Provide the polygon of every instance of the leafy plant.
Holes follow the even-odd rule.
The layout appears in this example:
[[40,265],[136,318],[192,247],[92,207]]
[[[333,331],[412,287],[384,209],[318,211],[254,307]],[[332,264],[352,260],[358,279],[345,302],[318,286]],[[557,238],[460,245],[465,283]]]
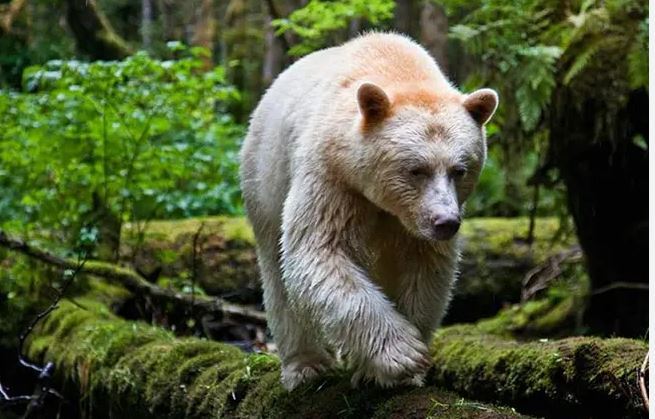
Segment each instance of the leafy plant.
[[0,199],[0,224],[44,228],[61,232],[64,240],[88,239],[104,233],[103,222],[114,219],[113,226],[119,229],[123,221],[222,213],[240,213],[242,208],[238,183],[238,151],[243,130],[225,111],[226,106],[239,98],[238,92],[226,83],[222,66],[202,73],[202,49],[185,47],[178,43],[171,43],[170,48],[184,58],[164,61],[139,53],[120,62],[51,61],[44,65],[28,68],[23,75],[24,92],[0,91],[0,187],[5,192]]
[[345,0],[335,1],[311,0],[307,5],[296,10],[286,19],[277,19],[273,23],[277,28],[277,35],[290,31],[297,34],[302,41],[292,46],[289,52],[291,55],[302,56],[322,47],[326,46],[326,42],[329,36],[342,29],[346,28],[351,20],[358,19],[364,19],[375,25],[393,17],[393,12],[395,5],[394,0]]

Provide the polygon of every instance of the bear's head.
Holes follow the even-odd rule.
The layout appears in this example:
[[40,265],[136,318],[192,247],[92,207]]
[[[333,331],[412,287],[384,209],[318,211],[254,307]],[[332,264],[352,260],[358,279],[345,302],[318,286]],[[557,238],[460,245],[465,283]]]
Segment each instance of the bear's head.
[[359,190],[375,205],[397,217],[411,234],[430,241],[451,239],[458,231],[465,202],[475,187],[486,157],[485,126],[497,108],[498,96],[492,89],[481,89],[467,95],[451,90],[446,93],[430,93],[425,89],[407,88],[386,91],[373,83],[362,83],[357,90],[357,100],[360,114],[357,123],[358,148],[355,181]]

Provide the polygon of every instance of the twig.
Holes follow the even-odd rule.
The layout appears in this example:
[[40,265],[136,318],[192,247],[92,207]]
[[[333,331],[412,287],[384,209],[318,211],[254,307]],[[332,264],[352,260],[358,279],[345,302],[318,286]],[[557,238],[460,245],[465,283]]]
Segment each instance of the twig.
[[194,301],[195,295],[195,286],[198,272],[197,266],[198,260],[197,262],[198,243],[199,237],[205,225],[204,221],[201,223],[193,237],[192,259],[191,284],[191,293],[192,301]]
[[[195,297],[173,290],[164,289],[148,282],[137,273],[132,270],[109,263],[94,261],[88,261],[80,272],[92,275],[116,282],[135,294],[149,297],[154,300],[164,304],[168,303],[186,308],[193,307],[194,312],[201,316],[205,314],[213,314],[219,316],[228,316],[233,318],[246,320],[259,325],[266,325],[266,317],[264,312],[249,307],[227,302],[217,297],[209,297],[200,295]],[[0,229],[0,246],[16,251],[61,269],[75,269],[76,265],[73,261],[59,257],[49,252],[33,247],[21,240],[9,237]]]
[[529,228],[526,242],[531,246],[533,244],[535,236],[534,236],[536,220],[537,213],[538,209],[539,199],[540,186],[541,185],[537,184],[533,186],[534,190],[533,193],[532,206],[530,210],[529,221]]
[[55,299],[50,306],[40,313],[35,316],[25,330],[19,335],[18,355],[19,362],[24,366],[39,372],[42,372],[43,369],[27,361],[23,355],[23,349],[25,341],[36,325],[40,320],[44,318],[58,307],[61,299],[77,275],[81,270],[86,262],[86,254],[73,271],[65,271],[63,276],[68,276],[68,278],[57,292]]
[[595,295],[601,294],[615,289],[628,289],[643,290],[648,291],[649,287],[647,283],[638,283],[632,282],[618,281],[609,284],[603,287],[597,289],[590,294]]
[[641,367],[638,373],[638,382],[643,403],[645,408],[648,413],[649,410],[649,397],[647,389],[646,382],[647,371],[649,367],[649,353],[647,352]]
[[549,257],[545,262],[530,270],[525,276],[522,282],[521,301],[525,302],[532,297],[539,291],[546,288],[550,282],[557,278],[561,273],[561,264],[565,262],[570,262],[577,261],[582,256],[582,252],[578,245]]
[[[66,270],[63,277],[68,277],[57,293],[52,303],[43,311],[36,315],[25,329],[19,336],[18,351],[18,361],[24,367],[36,371],[38,374],[37,382],[32,395],[28,395],[10,396],[0,382],[0,404],[5,406],[27,402],[28,404],[22,418],[26,419],[30,417],[32,413],[39,410],[43,405],[48,394],[63,398],[58,392],[53,389],[51,383],[55,370],[54,363],[50,362],[41,367],[28,361],[23,354],[23,349],[25,341],[38,322],[44,318],[57,308],[65,293],[77,275],[82,269],[86,261],[86,253],[80,262],[79,259],[76,267],[72,271]],[[0,231],[0,236],[5,237],[3,232]]]

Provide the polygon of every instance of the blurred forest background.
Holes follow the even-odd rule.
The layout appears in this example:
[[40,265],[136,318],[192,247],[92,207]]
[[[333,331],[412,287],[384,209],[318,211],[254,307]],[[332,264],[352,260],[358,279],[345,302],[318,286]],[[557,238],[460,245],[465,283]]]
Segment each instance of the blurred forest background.
[[[71,282],[67,311],[103,302],[115,315],[130,320],[143,319],[177,333],[233,342],[252,352],[266,347],[251,232],[244,220],[238,181],[238,152],[252,109],[276,76],[293,62],[317,49],[337,45],[370,29],[403,32],[424,45],[455,85],[466,91],[487,86],[500,92],[500,109],[488,127],[489,157],[478,187],[467,207],[462,278],[446,323],[475,323],[478,330],[524,340],[582,335],[623,336],[644,340],[648,330],[648,9],[647,0],[334,0],[0,0],[0,245],[0,378],[18,393],[32,394],[35,377],[26,379],[14,355],[20,331]],[[54,325],[58,338],[40,346],[38,338],[28,341],[28,352],[36,359],[55,359],[58,368],[72,369],[80,356]],[[478,397],[504,402],[532,413],[544,414],[528,396],[522,402],[478,391]],[[224,310],[197,305],[213,296],[235,306],[230,319]],[[448,377],[452,388],[468,395],[472,390]],[[569,414],[574,408],[547,392]],[[68,265],[38,255],[41,248]],[[69,371],[59,382],[81,381]],[[79,391],[104,385],[92,380]],[[91,409],[87,399],[75,413]],[[82,270],[73,260],[90,260]],[[97,368],[110,368],[104,355]],[[111,288],[119,284],[131,292]]]

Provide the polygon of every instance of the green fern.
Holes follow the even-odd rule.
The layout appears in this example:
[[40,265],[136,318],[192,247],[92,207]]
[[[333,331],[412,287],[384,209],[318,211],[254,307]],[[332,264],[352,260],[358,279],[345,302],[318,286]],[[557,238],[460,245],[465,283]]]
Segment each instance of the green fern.
[[584,50],[580,54],[576,56],[573,62],[569,68],[566,72],[563,78],[563,84],[568,85],[571,81],[571,80],[581,73],[583,69],[587,66],[591,59],[600,49],[602,45],[603,41],[602,39],[598,39],[585,46]]
[[648,20],[644,19],[640,25],[640,30],[635,42],[630,50],[628,57],[628,68],[630,84],[631,88],[640,88],[642,87],[648,89]]

